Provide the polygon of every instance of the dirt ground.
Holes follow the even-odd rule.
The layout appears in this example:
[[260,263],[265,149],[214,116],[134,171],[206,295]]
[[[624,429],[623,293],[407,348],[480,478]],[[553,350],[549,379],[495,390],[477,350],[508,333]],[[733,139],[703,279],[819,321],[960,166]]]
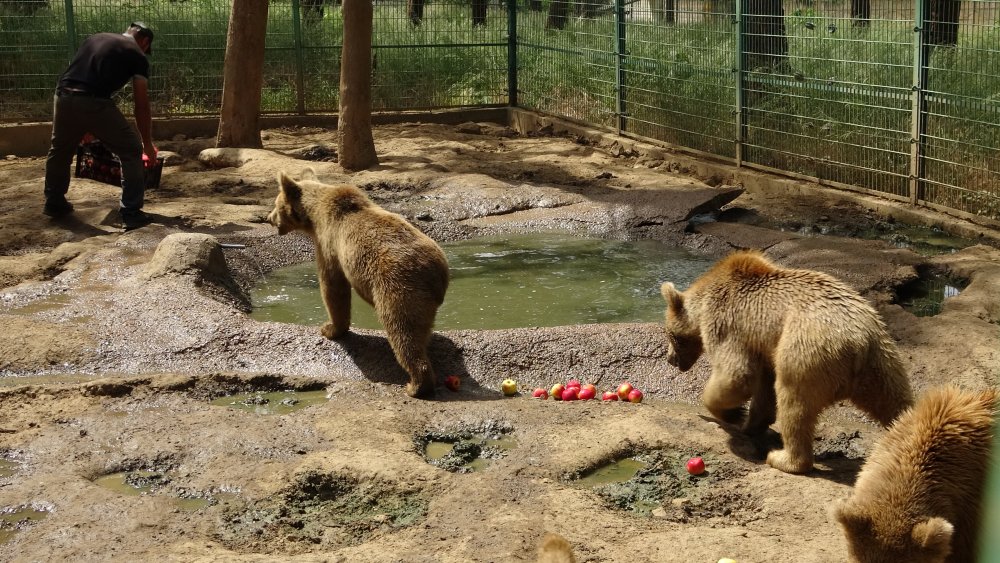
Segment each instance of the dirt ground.
[[[579,561],[622,562],[830,562],[845,561],[843,536],[826,512],[831,501],[846,497],[867,452],[883,431],[846,404],[826,411],[816,440],[817,468],[805,476],[784,475],[762,463],[771,440],[755,443],[712,420],[697,400],[709,370],[703,359],[685,375],[666,364],[662,328],[655,323],[437,332],[430,352],[439,375],[460,374],[461,391],[439,389],[435,401],[410,400],[401,389],[406,380],[380,331],[355,330],[344,341],[325,341],[316,327],[256,322],[248,317],[247,289],[274,268],[312,259],[311,242],[299,236],[280,237],[264,220],[276,193],[275,173],[312,167],[328,182],[349,181],[363,186],[376,202],[405,216],[440,242],[484,235],[557,229],[623,240],[660,239],[715,258],[739,247],[761,248],[782,264],[828,271],[848,282],[877,305],[895,336],[917,391],[949,381],[975,389],[1000,383],[1000,253],[994,236],[960,243],[956,251],[926,255],[909,249],[905,226],[837,191],[740,189],[723,176],[696,177],[683,157],[649,147],[544,133],[517,135],[502,125],[400,124],[375,128],[379,167],[348,175],[335,163],[336,132],[320,129],[277,129],[264,132],[265,150],[210,150],[212,139],[162,139],[157,145],[169,154],[160,187],[148,192],[146,211],[156,216],[154,225],[124,234],[115,222],[116,187],[74,178],[68,196],[77,209],[71,218],[54,222],[41,214],[44,159],[7,158],[0,165],[0,560],[9,561],[531,561],[545,531],[561,532],[573,545]],[[500,381],[514,377],[525,390],[571,377],[609,388],[626,378],[647,393],[642,404],[542,401],[499,393]],[[896,303],[901,287],[930,272],[969,282],[936,316],[916,317]],[[316,404],[284,414],[265,414],[211,404],[227,394],[318,391]],[[629,457],[647,465],[626,482],[591,487],[578,480],[592,470]],[[205,233],[226,246],[204,261],[190,260],[197,238],[156,250],[165,237],[180,233]],[[450,458],[436,461],[424,454],[429,442],[459,442]],[[699,478],[686,475],[683,461],[696,454],[706,459],[708,472]],[[107,477],[124,472],[118,487],[101,486]],[[946,228],[960,222],[942,216],[931,219]],[[463,470],[478,455],[477,471]]]

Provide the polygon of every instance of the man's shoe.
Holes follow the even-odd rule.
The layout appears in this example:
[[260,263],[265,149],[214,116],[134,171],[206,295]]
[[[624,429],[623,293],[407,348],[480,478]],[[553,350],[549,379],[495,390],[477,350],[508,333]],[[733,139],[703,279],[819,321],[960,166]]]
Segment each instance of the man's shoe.
[[125,231],[129,231],[140,228],[149,224],[153,221],[152,217],[140,210],[130,211],[122,210],[121,213],[123,227]]
[[65,197],[54,197],[46,200],[43,209],[44,214],[50,217],[57,218],[65,216],[73,212],[74,208],[72,204],[65,199]]

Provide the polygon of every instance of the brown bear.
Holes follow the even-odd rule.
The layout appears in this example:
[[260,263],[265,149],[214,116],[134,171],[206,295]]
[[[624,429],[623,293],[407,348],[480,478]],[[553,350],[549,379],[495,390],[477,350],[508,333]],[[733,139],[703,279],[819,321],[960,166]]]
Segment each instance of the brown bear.
[[[701,400],[714,416],[728,423],[740,424],[747,434],[761,434],[777,419],[781,427],[784,449],[769,452],[767,464],[788,473],[804,473],[812,468],[815,424],[822,409],[846,398],[885,426],[913,402],[910,384],[891,338],[877,312],[859,294],[832,276],[817,271],[780,268],[756,251],[739,251],[721,260],[680,293],[669,281],[660,287],[667,305],[665,325],[668,345],[668,362],[686,372],[704,352],[712,370]],[[748,398],[751,402],[748,413],[742,408]]]
[[300,179],[294,179],[283,172],[278,175],[279,192],[268,220],[283,235],[292,231],[302,231],[311,236],[315,245],[320,291],[330,319],[320,330],[324,337],[334,339],[344,336],[350,328],[351,288],[375,309],[397,360],[411,377],[405,391],[412,397],[428,397],[434,394],[436,378],[427,354],[436,313],[443,301],[449,282],[449,268],[445,254],[435,242],[399,215],[386,211],[371,201],[360,188],[349,185],[327,185],[318,181],[314,171],[308,169]]
[[976,562],[977,533],[981,517],[981,503],[991,456],[990,451],[999,395],[995,390],[972,392],[948,386],[930,390],[921,397],[913,408],[903,413],[873,448],[858,477],[850,499],[835,504],[831,512],[846,534],[851,561],[872,562],[905,561],[915,563]]
[[538,549],[537,563],[575,563],[576,561],[570,545],[566,539],[558,534],[549,532],[545,535]]

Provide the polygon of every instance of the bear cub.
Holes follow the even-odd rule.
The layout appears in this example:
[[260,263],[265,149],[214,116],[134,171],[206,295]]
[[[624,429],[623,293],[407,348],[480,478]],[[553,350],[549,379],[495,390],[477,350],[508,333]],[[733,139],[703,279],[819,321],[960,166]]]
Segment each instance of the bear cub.
[[372,305],[385,330],[396,359],[411,377],[405,391],[409,396],[426,398],[434,394],[436,379],[427,352],[437,311],[444,299],[449,282],[449,269],[446,257],[439,245],[401,216],[383,209],[370,200],[362,190],[352,185],[329,185],[319,182],[313,169],[307,169],[300,179],[295,179],[283,172],[278,175],[279,192],[268,220],[282,235],[294,231],[304,232],[312,238],[315,245],[320,292],[330,320],[321,327],[321,335],[334,340],[346,335],[350,326],[352,287],[364,301]]
[[845,533],[851,560],[862,563],[901,561],[916,563],[955,563],[975,561],[984,490],[991,458],[990,451],[1000,395],[994,390],[975,392],[947,386],[930,390],[921,397],[913,408],[902,414],[873,448],[858,477],[850,498],[834,505],[832,514]]
[[[701,399],[713,416],[730,424],[740,424],[746,434],[760,434],[776,421],[780,424],[784,448],[768,453],[767,464],[787,473],[804,473],[812,468],[815,425],[821,410],[845,398],[886,426],[913,402],[910,384],[892,339],[877,312],[859,294],[834,277],[817,271],[781,268],[756,251],[740,251],[722,259],[681,293],[669,281],[660,287],[666,304],[665,324],[669,363],[686,372],[704,352],[712,370]],[[751,400],[748,412],[742,407],[747,400]]]

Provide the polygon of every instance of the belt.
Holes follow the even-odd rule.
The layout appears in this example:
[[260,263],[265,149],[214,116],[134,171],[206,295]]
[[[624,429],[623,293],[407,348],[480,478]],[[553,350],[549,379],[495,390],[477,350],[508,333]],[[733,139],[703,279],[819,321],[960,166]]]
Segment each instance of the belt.
[[100,96],[96,94],[90,92],[78,90],[73,90],[62,88],[58,88],[56,91],[57,96],[63,97],[66,96],[83,97],[104,98],[104,96]]

